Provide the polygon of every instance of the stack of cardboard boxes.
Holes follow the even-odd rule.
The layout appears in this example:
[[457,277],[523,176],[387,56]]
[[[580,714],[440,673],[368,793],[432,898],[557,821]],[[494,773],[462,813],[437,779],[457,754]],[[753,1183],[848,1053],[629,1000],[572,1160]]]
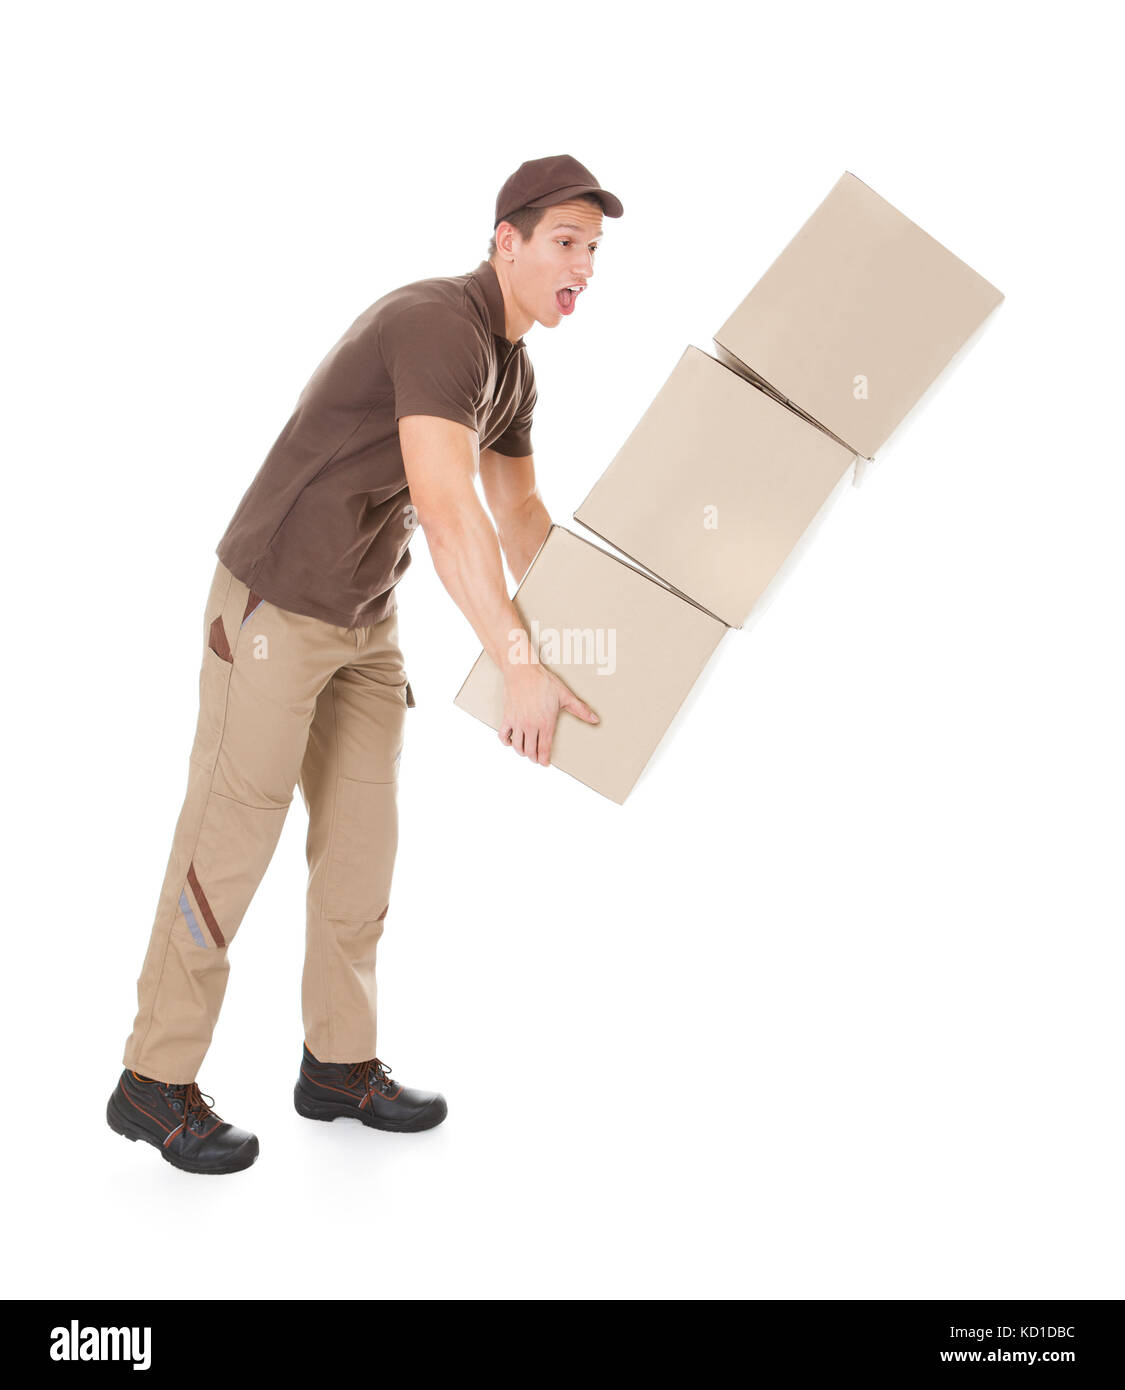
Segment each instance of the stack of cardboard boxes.
[[[689,345],[636,427],[572,516],[639,566],[635,567],[561,526],[553,525],[513,598],[538,658],[599,714],[596,726],[563,712],[556,726],[551,763],[619,804],[624,802],[725,632],[742,626],[822,516],[1004,298],[999,291],[849,172],[845,174],[714,336],[715,357]],[[497,731],[502,713],[503,679],[494,662],[482,651],[455,698],[457,704]]]

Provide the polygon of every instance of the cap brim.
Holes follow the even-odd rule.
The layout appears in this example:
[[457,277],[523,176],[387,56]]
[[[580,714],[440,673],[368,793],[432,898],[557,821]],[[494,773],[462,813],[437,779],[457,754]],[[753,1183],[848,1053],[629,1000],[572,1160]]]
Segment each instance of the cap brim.
[[591,185],[574,185],[558,190],[543,198],[531,201],[527,206],[536,207],[550,207],[582,194],[594,194],[602,203],[606,217],[616,218],[623,215],[623,205],[617,197],[603,188]]

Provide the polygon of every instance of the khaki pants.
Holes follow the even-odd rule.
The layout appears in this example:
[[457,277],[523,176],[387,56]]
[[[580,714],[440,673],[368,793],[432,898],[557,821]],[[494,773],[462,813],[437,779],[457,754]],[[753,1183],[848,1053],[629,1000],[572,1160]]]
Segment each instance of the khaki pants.
[[205,608],[198,726],[189,758],[186,799],[180,812],[147,953],[137,984],[138,1012],[124,1051],[123,1066],[168,1083],[193,1082],[209,1046],[227,985],[228,950],[274,852],[297,783],[309,814],[306,946],[302,987],[305,1041],[318,1060],[350,1063],[376,1056],[376,949],[387,913],[398,834],[397,781],[406,710],[413,700],[397,641],[397,612],[371,628],[347,629],[278,608],[254,594],[219,561]]

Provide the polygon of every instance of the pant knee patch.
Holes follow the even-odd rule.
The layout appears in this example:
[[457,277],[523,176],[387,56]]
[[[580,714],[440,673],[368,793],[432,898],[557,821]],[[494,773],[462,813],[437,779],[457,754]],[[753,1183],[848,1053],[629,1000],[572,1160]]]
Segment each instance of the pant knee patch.
[[387,907],[397,845],[397,784],[393,782],[368,782],[338,778],[335,815],[332,831],[324,906],[324,916],[336,920],[363,922],[378,919]]

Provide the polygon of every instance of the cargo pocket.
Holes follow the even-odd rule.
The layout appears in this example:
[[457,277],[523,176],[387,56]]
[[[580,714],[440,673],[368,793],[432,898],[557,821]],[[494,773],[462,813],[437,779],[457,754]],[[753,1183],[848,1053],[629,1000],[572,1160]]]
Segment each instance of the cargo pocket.
[[[399,741],[393,760],[394,777],[398,779],[401,763],[401,759],[405,741],[403,736]],[[404,683],[405,702],[407,709],[416,706],[410,682],[407,678]]]
[[404,705],[408,708],[415,707],[415,700],[410,682],[403,672],[402,677],[394,682],[393,687],[403,697]]
[[[210,642],[204,652],[199,677],[199,710],[194,740],[189,757],[192,762],[209,771],[214,767],[224,730],[229,686],[233,665],[232,660],[223,656]],[[223,645],[225,636],[212,638]]]

